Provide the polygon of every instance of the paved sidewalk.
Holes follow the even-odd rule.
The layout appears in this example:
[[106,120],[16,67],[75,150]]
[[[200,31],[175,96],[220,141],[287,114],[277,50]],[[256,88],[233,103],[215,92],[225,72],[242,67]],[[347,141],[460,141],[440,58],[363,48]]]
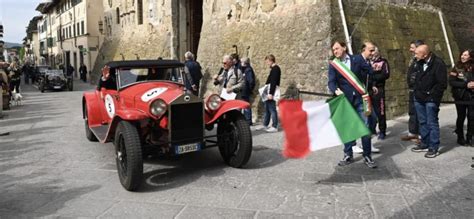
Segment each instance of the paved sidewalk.
[[31,87],[25,88],[23,105],[13,107],[0,122],[0,133],[11,131],[9,136],[0,136],[0,218],[64,217],[111,218],[316,218],[472,218],[474,214],[474,170],[470,169],[474,147],[456,146],[456,139],[453,133],[456,113],[453,106],[443,106],[440,113],[442,154],[435,159],[425,159],[422,153],[410,152],[411,142],[400,142],[399,137],[407,127],[407,117],[402,117],[388,122],[390,134],[386,140],[374,143],[383,153],[373,155],[379,169],[368,169],[362,161],[360,155],[356,155],[357,162],[346,167],[336,167],[338,160],[342,158],[342,146],[315,152],[303,160],[286,160],[281,155],[283,132],[269,134],[258,131],[254,132],[254,148],[250,162],[244,169],[234,169],[224,165],[218,151],[211,149],[175,158],[146,160],[145,169],[145,181],[140,192],[126,192],[119,183],[115,165],[113,145],[89,142],[85,139],[81,108],[81,90],[94,89],[89,85],[76,81],[74,92],[47,92],[43,94]]

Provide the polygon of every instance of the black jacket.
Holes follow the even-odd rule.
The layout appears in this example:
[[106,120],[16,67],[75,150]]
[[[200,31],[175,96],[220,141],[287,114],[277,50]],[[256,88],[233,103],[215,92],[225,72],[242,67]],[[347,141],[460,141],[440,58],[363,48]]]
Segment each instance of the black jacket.
[[390,70],[388,62],[385,58],[382,58],[380,57],[371,64],[374,65],[380,65],[381,67],[381,69],[376,71],[377,70],[373,69],[373,74],[372,79],[373,77],[373,82],[377,88],[379,88],[384,89],[385,85],[385,81],[390,78]]
[[255,76],[253,68],[249,65],[247,66],[242,66],[242,68],[245,80],[245,89],[242,90],[242,97],[250,97],[252,94],[253,90],[255,86]]
[[[471,62],[466,64],[468,65],[462,66],[457,65],[452,71],[458,73],[458,76],[449,76],[449,84],[451,85],[452,89],[452,95],[455,101],[456,100],[470,100],[472,95],[472,90],[468,89],[467,87],[467,83],[473,81],[474,81],[474,62],[470,61]],[[463,75],[459,75],[460,72]]]
[[443,60],[434,54],[433,53],[428,61],[428,67],[423,71],[424,61],[419,61],[417,67],[419,73],[416,74],[415,87],[414,86],[416,100],[420,102],[431,102],[440,103],[443,95],[444,91],[447,87],[447,69],[445,64]]
[[97,90],[101,91],[101,88],[104,88],[108,90],[117,90],[117,85],[115,75],[110,75],[108,79],[104,81],[103,79],[102,81],[102,77],[100,78],[98,83]]
[[418,64],[419,66],[419,62],[417,62],[415,57],[413,57],[413,58],[410,62],[410,64],[407,73],[407,82],[409,90],[414,90],[415,84],[416,76],[419,70],[420,70]]
[[268,76],[265,84],[270,84],[270,89],[269,94],[273,95],[275,94],[276,86],[280,86],[281,69],[280,68],[278,65],[275,65],[271,67],[271,70],[269,76]]

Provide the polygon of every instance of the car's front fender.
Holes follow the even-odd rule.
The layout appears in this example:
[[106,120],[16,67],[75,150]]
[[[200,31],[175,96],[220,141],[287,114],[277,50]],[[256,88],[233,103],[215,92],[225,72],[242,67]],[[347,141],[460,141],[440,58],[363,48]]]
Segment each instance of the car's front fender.
[[120,109],[122,110],[117,110],[114,117],[111,122],[108,129],[107,134],[103,142],[107,142],[114,138],[116,127],[118,126],[119,122],[124,120],[127,121],[133,122],[138,121],[149,118],[149,116],[144,112],[139,110],[133,109],[125,109],[127,110]]
[[83,118],[85,118],[86,109],[87,109],[88,116],[87,114],[88,119],[89,127],[96,127],[101,125],[102,123],[102,113],[100,109],[100,98],[97,91],[93,92],[85,92],[83,96]]
[[220,108],[213,112],[210,113],[212,114],[208,117],[210,121],[206,121],[206,124],[211,124],[213,123],[224,114],[230,111],[236,110],[240,110],[245,109],[250,107],[250,105],[248,102],[240,100],[227,100],[229,101],[224,101],[222,102]]

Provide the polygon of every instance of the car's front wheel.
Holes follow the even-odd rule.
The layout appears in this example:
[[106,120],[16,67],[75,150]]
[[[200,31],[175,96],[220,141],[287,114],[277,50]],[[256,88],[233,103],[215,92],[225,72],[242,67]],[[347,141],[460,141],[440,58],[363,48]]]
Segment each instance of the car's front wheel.
[[226,118],[219,121],[217,131],[218,137],[218,147],[221,155],[224,159],[225,163],[233,167],[239,168],[246,164],[251,156],[252,148],[252,137],[249,125],[242,114],[236,111],[234,112],[227,113]]
[[140,141],[139,134],[137,129],[134,125],[129,122],[125,121],[121,121],[118,125],[116,130],[114,143],[116,150],[116,161],[119,178],[120,182],[125,189],[129,191],[137,190],[141,183],[143,175],[143,168],[142,149]]

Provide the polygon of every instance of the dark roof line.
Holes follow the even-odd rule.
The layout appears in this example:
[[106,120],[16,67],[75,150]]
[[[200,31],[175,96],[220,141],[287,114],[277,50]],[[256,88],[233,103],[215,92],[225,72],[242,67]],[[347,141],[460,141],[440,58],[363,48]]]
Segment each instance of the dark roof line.
[[147,67],[151,66],[164,67],[182,67],[185,65],[184,64],[177,60],[126,60],[122,61],[112,61],[105,64],[111,68],[134,67]]

